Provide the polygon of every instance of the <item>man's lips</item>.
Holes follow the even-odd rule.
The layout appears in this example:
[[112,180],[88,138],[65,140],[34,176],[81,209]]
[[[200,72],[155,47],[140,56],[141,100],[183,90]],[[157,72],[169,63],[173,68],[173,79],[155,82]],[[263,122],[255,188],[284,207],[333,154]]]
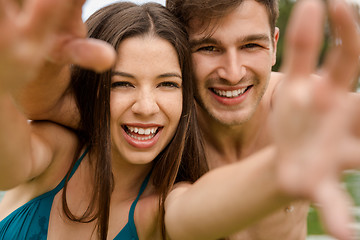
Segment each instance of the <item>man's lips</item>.
[[253,86],[254,85],[248,85],[250,86],[234,89],[229,90],[225,90],[218,88],[211,88],[209,89],[212,94],[212,95],[216,101],[223,105],[230,106],[234,106],[239,104],[243,102],[246,98],[251,90]]
[[231,98],[235,98],[240,96],[246,92],[252,85],[249,85],[251,86],[236,89],[232,90],[223,90],[214,88],[210,88],[211,91],[217,95],[221,97]]

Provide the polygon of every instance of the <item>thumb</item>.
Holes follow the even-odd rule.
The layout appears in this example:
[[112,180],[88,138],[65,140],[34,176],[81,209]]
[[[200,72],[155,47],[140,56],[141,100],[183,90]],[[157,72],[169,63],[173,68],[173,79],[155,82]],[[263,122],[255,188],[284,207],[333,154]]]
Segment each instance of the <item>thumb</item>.
[[71,41],[64,47],[65,54],[63,55],[67,57],[66,61],[72,64],[78,65],[82,67],[87,69],[91,69],[97,72],[102,72],[109,69],[114,65],[116,58],[116,52],[113,47],[109,44],[103,41],[95,39],[78,39]]

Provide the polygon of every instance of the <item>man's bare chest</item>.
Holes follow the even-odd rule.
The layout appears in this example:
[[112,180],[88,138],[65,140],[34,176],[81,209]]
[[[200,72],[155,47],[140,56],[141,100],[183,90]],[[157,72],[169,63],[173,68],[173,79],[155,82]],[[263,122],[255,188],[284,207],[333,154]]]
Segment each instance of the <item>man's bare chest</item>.
[[228,237],[227,240],[294,240],[305,240],[307,232],[307,224],[306,224],[308,209],[308,202],[296,202],[277,211],[246,229]]

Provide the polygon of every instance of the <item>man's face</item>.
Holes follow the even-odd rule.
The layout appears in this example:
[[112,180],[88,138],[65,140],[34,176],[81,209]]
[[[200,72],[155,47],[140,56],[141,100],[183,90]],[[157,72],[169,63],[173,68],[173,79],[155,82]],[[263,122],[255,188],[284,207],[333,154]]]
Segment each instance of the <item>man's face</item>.
[[190,23],[191,26],[189,31],[196,84],[196,99],[200,106],[206,112],[214,119],[219,122],[226,125],[236,125],[241,124],[249,120],[254,113],[267,87],[269,80],[272,66],[276,63],[276,46],[278,38],[278,29],[275,33],[274,39],[272,39],[270,26],[266,9],[264,6],[253,0],[245,0],[242,4],[235,9],[229,14],[217,21],[211,22],[206,31],[196,26],[196,19]]

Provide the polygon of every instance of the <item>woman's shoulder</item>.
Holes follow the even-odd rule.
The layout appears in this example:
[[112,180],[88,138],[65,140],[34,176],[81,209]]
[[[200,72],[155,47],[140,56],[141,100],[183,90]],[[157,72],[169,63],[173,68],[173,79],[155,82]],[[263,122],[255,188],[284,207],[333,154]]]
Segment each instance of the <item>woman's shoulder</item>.
[[[140,199],[136,207],[134,216],[136,227],[138,233],[139,239],[162,239],[161,211],[160,206],[160,196],[156,193],[153,190],[151,194],[144,194]],[[179,182],[174,185],[167,196],[164,205],[165,214],[168,202],[171,201],[169,198],[175,198],[177,195],[182,193],[190,187],[192,183],[184,182]],[[165,221],[165,219],[162,220]]]
[[134,220],[138,235],[140,239],[160,239],[161,233],[161,226],[159,221],[160,219],[159,196],[155,193],[140,198],[140,199],[135,209],[134,216]]

